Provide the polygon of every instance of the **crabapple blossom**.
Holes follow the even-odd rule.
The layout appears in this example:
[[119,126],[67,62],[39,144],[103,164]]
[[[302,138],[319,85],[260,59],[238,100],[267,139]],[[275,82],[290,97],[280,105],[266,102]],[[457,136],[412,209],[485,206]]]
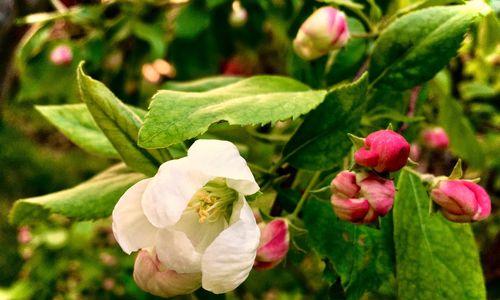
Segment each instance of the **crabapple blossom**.
[[140,252],[135,265],[134,278],[141,288],[156,295],[175,295],[188,293],[200,286],[214,293],[224,293],[234,289],[246,279],[254,263],[260,238],[260,231],[252,211],[244,196],[256,193],[259,187],[245,161],[240,155],[235,145],[227,141],[211,140],[198,140],[189,149],[186,157],[163,163],[154,177],[142,180],[134,185],[120,198],[113,211],[113,232],[121,248],[128,254],[141,249],[148,249]]

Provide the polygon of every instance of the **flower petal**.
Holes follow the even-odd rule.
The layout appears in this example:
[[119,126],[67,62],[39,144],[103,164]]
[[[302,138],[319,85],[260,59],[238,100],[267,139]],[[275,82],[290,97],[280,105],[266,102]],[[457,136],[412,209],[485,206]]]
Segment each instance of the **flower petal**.
[[140,181],[127,190],[117,203],[114,208],[112,215],[112,227],[114,236],[124,252],[128,254],[141,248],[150,247],[154,245],[156,232],[159,230],[149,222],[144,213],[141,206],[141,198],[151,179],[145,179]]
[[234,206],[230,227],[223,231],[206,250],[202,259],[202,284],[203,288],[217,294],[224,293],[233,290],[241,284],[247,277],[252,268],[259,242],[260,232],[251,209],[242,196]]
[[244,158],[240,156],[239,151],[233,143],[227,141],[215,140],[196,140],[188,151],[188,158],[197,168],[207,175],[217,177],[227,178],[227,185],[244,195],[250,195],[255,193],[260,189]]
[[193,168],[188,156],[180,159],[168,161],[161,165],[156,175],[152,178],[150,183],[144,192],[142,199],[142,206],[145,214],[149,220],[154,226],[162,228],[173,225],[178,222],[193,195],[209,181],[214,178],[201,172]]
[[158,233],[155,247],[156,247],[157,254],[159,259],[168,269],[173,270],[179,273],[195,273],[201,271],[201,254],[196,250],[194,245],[184,232],[171,229],[161,229]]
[[201,273],[192,273],[180,274],[172,270],[165,269],[160,262],[154,253],[149,253],[146,249],[139,252],[134,265],[134,272],[133,276],[135,281],[140,288],[154,295],[164,297],[171,297],[183,294],[188,294],[199,288],[201,284]]
[[228,224],[224,217],[214,221],[207,221],[201,224],[199,220],[199,215],[193,210],[185,211],[178,223],[173,226],[173,229],[184,232],[198,252],[203,253],[205,250],[215,239],[222,231],[228,227]]

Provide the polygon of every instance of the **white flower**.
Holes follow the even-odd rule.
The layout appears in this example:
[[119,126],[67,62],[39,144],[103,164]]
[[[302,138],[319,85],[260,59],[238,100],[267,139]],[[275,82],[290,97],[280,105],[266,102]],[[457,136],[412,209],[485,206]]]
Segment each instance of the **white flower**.
[[[134,272],[134,277],[141,288],[154,294],[167,297],[191,292],[200,286],[214,293],[223,293],[233,290],[246,279],[252,267],[259,242],[260,233],[251,209],[243,196],[257,193],[259,187],[245,161],[240,155],[236,147],[231,142],[214,140],[198,140],[189,148],[187,157],[163,163],[154,177],[140,181],[129,189],[120,199],[113,210],[113,232],[122,249],[129,254],[140,249],[150,249],[140,253],[137,259]],[[169,279],[171,283],[161,282]]]

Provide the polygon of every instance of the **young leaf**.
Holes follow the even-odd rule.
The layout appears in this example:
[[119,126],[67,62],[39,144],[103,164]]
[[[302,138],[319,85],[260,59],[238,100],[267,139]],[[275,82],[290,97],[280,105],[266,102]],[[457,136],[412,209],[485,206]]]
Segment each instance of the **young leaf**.
[[482,6],[472,4],[452,6],[427,8],[406,15],[398,19],[383,31],[375,44],[369,71],[371,84],[378,86],[387,86],[397,90],[404,90],[422,83],[432,78],[437,72],[443,68],[456,53],[470,25],[480,17],[488,12],[488,7],[484,2]]
[[484,284],[477,247],[470,226],[466,224],[453,223],[444,219],[440,213],[429,214],[429,198],[426,190],[417,176],[407,171],[403,171],[399,177],[397,194],[393,213],[394,221],[394,235],[396,254],[396,268],[398,287],[398,299],[486,299]]
[[321,200],[313,196],[305,205],[303,215],[304,222],[308,232],[308,239],[310,244],[320,255],[329,259],[340,277],[348,299],[360,299],[365,292],[377,291],[380,286],[390,280],[393,276],[393,265],[389,255],[390,251],[387,247],[389,237],[384,236],[384,232],[365,226],[353,224],[339,220],[335,215],[329,202]]
[[286,160],[296,167],[315,170],[324,169],[328,169],[339,163],[343,157],[347,154],[352,146],[347,134],[355,132],[359,125],[364,108],[368,83],[368,77],[366,73],[357,81],[352,84],[338,87],[328,92],[323,103],[322,103],[313,111],[306,116],[304,121],[285,147],[283,154]]
[[445,130],[450,140],[450,146],[453,152],[476,169],[484,166],[484,152],[476,137],[473,129],[469,121],[464,114],[460,105],[456,100],[450,97],[442,97],[439,102],[439,123]]
[[171,145],[199,135],[207,131],[211,124],[220,121],[226,121],[233,125],[247,125],[272,122],[296,117],[308,112],[322,102],[326,92],[322,90],[312,90],[304,84],[289,78],[274,76],[255,76],[224,87],[202,92],[159,91],[153,98],[144,125],[139,132],[139,146],[150,148],[167,147]]
[[[36,106],[36,109],[50,122],[56,127],[70,140],[76,145],[92,154],[96,154],[111,158],[120,158],[118,153],[97,125],[85,104],[66,104],[64,105],[52,105]],[[144,116],[145,112],[139,108],[129,107],[140,116]]]
[[462,162],[459,158],[453,169],[450,175],[449,174],[449,179],[453,180],[456,179],[460,179],[463,177]]
[[142,122],[139,116],[118,99],[105,85],[85,74],[82,68],[83,62],[78,67],[77,74],[81,97],[86,104],[95,121],[120,155],[122,159],[130,168],[148,175],[155,175],[157,168],[157,163],[161,161],[160,156],[139,147],[136,145],[138,132]]
[[232,76],[214,76],[185,82],[173,81],[169,81],[164,84],[161,88],[168,90],[180,91],[193,92],[204,92],[213,89],[222,87],[231,84],[235,83],[243,79],[242,77]]
[[47,218],[51,213],[55,213],[79,220],[86,220],[102,218],[110,215],[115,204],[122,194],[132,185],[144,178],[144,175],[132,171],[123,164],[119,164],[108,169],[87,181],[69,189],[46,195],[27,199],[23,199],[16,201],[10,213],[10,221],[15,224],[19,224],[33,223]]

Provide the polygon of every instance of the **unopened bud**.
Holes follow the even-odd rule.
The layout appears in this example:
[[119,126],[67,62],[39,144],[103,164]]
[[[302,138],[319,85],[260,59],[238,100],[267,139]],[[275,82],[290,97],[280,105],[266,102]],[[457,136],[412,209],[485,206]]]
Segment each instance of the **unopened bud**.
[[69,46],[65,45],[60,45],[53,49],[51,53],[50,54],[50,59],[53,64],[58,65],[65,65],[70,64],[73,58],[73,55],[72,50]]
[[354,156],[356,163],[362,166],[373,168],[376,172],[394,172],[399,170],[404,167],[407,163],[410,151],[410,145],[403,136],[391,130],[380,130],[370,134],[366,137],[364,146],[356,151]]
[[21,244],[25,244],[29,243],[32,239],[30,228],[26,226],[23,226],[19,228],[19,229],[17,237],[19,243]]
[[444,150],[448,148],[449,144],[449,139],[446,133],[443,128],[439,127],[434,127],[436,128],[430,128],[423,131],[422,136],[424,142],[427,147],[433,149],[437,149]]
[[306,60],[313,60],[326,54],[330,51],[345,46],[349,38],[349,32],[346,17],[344,13],[332,7],[326,6],[317,10],[310,16],[306,20],[301,26],[293,43],[295,52],[302,58]]
[[172,297],[177,295],[188,294],[198,289],[201,285],[201,273],[178,273],[172,270],[166,269],[160,262],[155,253],[151,253],[146,250],[141,250],[138,254],[134,266],[134,271],[133,276],[135,281],[140,288],[154,295],[162,297]]
[[287,220],[279,218],[272,221],[266,224],[260,222],[261,232],[261,236],[256,258],[254,264],[254,268],[258,270],[264,270],[273,268],[285,258],[289,248],[289,233]]
[[465,180],[441,180],[431,192],[431,197],[442,209],[443,215],[449,220],[455,222],[470,222],[484,220],[491,214],[491,201],[486,191],[479,185],[471,181]]
[[348,171],[341,171],[332,182],[332,192],[331,203],[336,214],[340,219],[356,223],[370,223],[376,220],[379,216],[383,216],[387,214],[393,206],[395,190],[394,184],[392,180],[385,179],[372,173],[364,173],[358,174]]
[[234,27],[240,27],[244,25],[247,21],[248,17],[248,13],[246,9],[241,5],[240,1],[234,1],[232,4],[232,9],[229,16],[229,23]]

